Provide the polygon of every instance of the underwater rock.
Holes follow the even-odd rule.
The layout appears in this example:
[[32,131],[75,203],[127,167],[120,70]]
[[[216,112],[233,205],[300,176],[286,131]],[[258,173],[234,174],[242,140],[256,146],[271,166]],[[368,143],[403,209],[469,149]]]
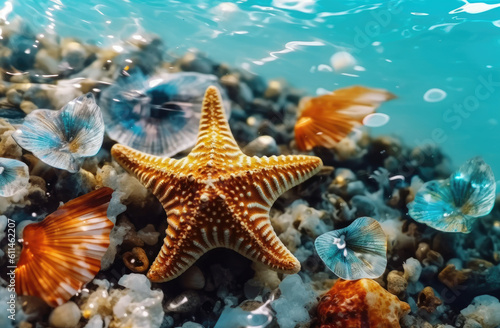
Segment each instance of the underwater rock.
[[271,310],[264,305],[261,306],[256,309],[248,311],[245,310],[240,307],[233,307],[226,305],[214,328],[264,328],[268,326],[271,322],[273,318]]
[[279,155],[280,151],[274,138],[270,136],[259,136],[258,138],[252,141],[246,146],[241,150],[248,156],[266,156]]
[[[23,231],[23,248],[18,261],[16,271],[16,294],[21,295],[28,295],[40,297],[52,306],[61,305],[78,292],[84,284],[90,281],[101,268],[101,260],[110,242],[109,236],[113,223],[107,219],[106,212],[113,191],[109,188],[102,188],[68,202],[40,222],[27,225]],[[37,280],[33,279],[32,272],[37,272]]]
[[197,291],[191,290],[186,290],[175,297],[171,300],[166,303],[164,307],[166,311],[176,313],[194,313],[197,308],[201,305],[201,300],[200,296]]
[[160,233],[156,231],[155,227],[151,224],[148,224],[143,228],[138,231],[137,232],[137,237],[141,239],[144,243],[150,246],[151,246],[155,245],[158,241],[160,234]]
[[[112,86],[103,91],[99,103],[102,109],[107,132],[110,138],[122,144],[150,154],[162,156],[172,156],[191,147],[196,143],[201,112],[201,105],[206,88],[212,85],[218,85],[217,78],[212,75],[182,72],[155,76],[148,79],[140,73],[135,73],[128,77],[122,77]],[[227,117],[229,116],[229,103],[223,91],[222,94]]]
[[5,158],[0,158],[0,197],[9,197],[26,188],[28,184],[29,180],[29,173],[28,166],[22,162],[17,160]]
[[52,312],[49,317],[49,323],[51,327],[58,328],[72,328],[76,326],[80,320],[81,316],[80,310],[78,306],[73,302],[68,302],[55,308]]
[[425,183],[417,193],[413,202],[408,204],[409,214],[412,218],[419,222],[424,223],[431,227],[441,231],[470,233],[473,223],[480,217],[487,215],[492,209],[494,205],[496,185],[494,177],[491,169],[481,158],[473,158],[463,165],[446,180],[433,180]]
[[180,276],[180,281],[183,287],[187,288],[188,289],[199,290],[204,288],[206,282],[205,277],[203,273],[198,266],[195,265],[191,267],[184,273]]
[[297,146],[300,150],[311,150],[316,146],[321,146],[327,148],[332,148],[352,131],[354,127],[362,124],[364,117],[374,112],[377,107],[383,102],[396,98],[386,90],[365,88],[361,86],[354,86],[346,88],[339,89],[331,93],[313,98],[308,97],[301,100],[298,119],[295,125],[295,139]]
[[390,293],[399,297],[401,297],[405,295],[406,290],[408,286],[408,282],[404,275],[405,274],[401,272],[396,270],[393,270],[388,273],[387,278],[387,289]]
[[426,311],[430,313],[434,312],[438,306],[442,304],[442,301],[435,295],[434,291],[431,287],[427,286],[420,292],[417,298],[417,304],[418,308]]
[[92,292],[87,296],[83,298],[83,303],[81,306],[83,317],[92,321],[101,322],[93,317],[100,317],[103,321],[108,322],[110,327],[123,328],[130,327],[153,328],[159,328],[163,320],[164,312],[162,307],[163,293],[161,290],[151,290],[151,284],[144,274],[129,274],[122,276],[118,282],[119,285],[125,287],[125,289],[120,289],[110,288],[109,282],[95,279],[93,283],[99,286],[96,290]]
[[500,326],[500,304],[499,300],[495,297],[488,295],[482,295],[474,298],[471,304],[460,312],[462,315],[469,319],[472,319],[476,321],[484,328],[496,328]]
[[469,278],[471,274],[471,270],[466,269],[462,270],[457,270],[453,264],[449,264],[439,273],[438,278],[441,282],[451,289],[453,289],[458,286],[466,282]]
[[6,121],[0,118],[0,157],[6,157],[15,159],[19,159],[22,155],[22,149],[14,140],[11,136],[15,129],[13,126]]
[[318,317],[320,324],[319,328],[332,328],[336,327],[343,328],[376,327],[400,327],[399,320],[406,314],[410,312],[410,306],[385,290],[379,284],[372,280],[368,279],[363,279],[352,281],[347,281],[339,279],[335,284],[330,291],[321,297],[317,309]]
[[281,296],[270,304],[276,313],[277,322],[281,328],[294,328],[299,324],[308,322],[310,320],[309,311],[317,303],[316,295],[309,286],[303,283],[299,275],[295,274],[287,276],[280,284],[279,288],[281,292]]
[[95,101],[94,96],[89,93],[70,102],[59,111],[45,110],[36,110],[27,116],[22,124],[12,136],[21,147],[31,152],[42,161],[54,167],[66,170],[73,173],[79,171],[81,158],[95,155],[100,149],[103,141],[104,131],[104,125],[101,112]]
[[315,241],[315,247],[318,255],[330,270],[343,279],[354,280],[364,278],[375,278],[381,276],[385,271],[387,263],[386,253],[387,249],[386,236],[379,223],[374,219],[367,217],[357,219],[346,228],[328,232],[318,237]]
[[409,258],[403,263],[404,275],[405,279],[413,283],[418,282],[422,271],[422,267],[419,261],[413,258]]
[[117,247],[122,244],[125,236],[129,231],[130,227],[120,222],[113,228],[111,232],[109,237],[110,241],[109,246],[106,251],[101,260],[101,270],[105,270],[109,269],[114,262],[117,251]]

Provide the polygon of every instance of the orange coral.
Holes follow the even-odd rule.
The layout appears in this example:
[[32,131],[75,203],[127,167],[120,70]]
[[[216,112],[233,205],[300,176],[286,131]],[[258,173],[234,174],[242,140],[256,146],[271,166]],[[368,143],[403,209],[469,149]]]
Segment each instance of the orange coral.
[[299,117],[295,125],[295,138],[297,146],[300,150],[310,150],[316,146],[322,146],[328,148],[332,148],[350,133],[354,127],[360,125],[365,117],[374,112],[377,107],[383,102],[395,98],[395,96],[386,90],[368,88],[361,86],[355,86],[337,90],[332,93],[312,98],[306,98],[302,100],[299,106]]
[[84,284],[92,280],[101,267],[101,259],[110,244],[109,235],[114,224],[107,218],[106,214],[113,190],[109,188],[102,188],[68,202],[40,222],[27,225],[23,231],[23,247],[16,269],[16,293],[20,295],[28,295],[40,297],[51,306],[61,305],[78,292]]
[[320,323],[320,328],[359,328],[368,327],[372,328],[383,327],[400,327],[399,320],[405,315],[410,312],[410,306],[406,303],[401,301],[395,296],[391,294],[374,281],[370,279],[364,279],[349,281],[339,279],[332,288],[331,290],[321,297],[317,310]]

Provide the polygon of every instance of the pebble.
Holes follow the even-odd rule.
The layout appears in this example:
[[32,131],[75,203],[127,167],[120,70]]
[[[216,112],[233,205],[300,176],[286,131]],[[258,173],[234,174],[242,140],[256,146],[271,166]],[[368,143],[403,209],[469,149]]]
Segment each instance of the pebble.
[[34,110],[38,108],[34,103],[30,101],[25,100],[21,102],[20,107],[23,112],[27,114],[31,113]]
[[389,273],[387,277],[387,290],[392,294],[397,296],[402,295],[404,294],[408,286],[408,283],[403,274],[404,273],[394,270],[390,272]]
[[59,65],[57,60],[49,55],[49,52],[45,49],[41,49],[37,54],[35,60],[35,68],[42,69],[45,73],[50,74],[58,74],[59,70]]
[[264,98],[273,100],[277,100],[280,96],[281,95],[283,90],[283,86],[281,82],[276,80],[273,80],[269,81],[268,86],[264,94]]
[[22,98],[21,94],[14,89],[11,89],[7,91],[6,96],[7,100],[13,105],[17,106],[21,104]]
[[277,144],[274,138],[270,136],[264,135],[266,136],[260,136],[256,139],[252,141],[246,146],[242,149],[244,153],[249,156],[266,156],[279,155],[280,152]]
[[186,272],[181,275],[180,279],[181,283],[184,288],[189,289],[199,290],[204,288],[205,286],[206,281],[203,273],[198,266],[191,266]]
[[80,320],[81,314],[79,307],[73,302],[68,302],[59,306],[53,310],[49,317],[49,323],[51,327],[56,328],[72,328],[76,326]]
[[191,52],[188,52],[181,58],[179,63],[182,70],[187,71],[192,71],[201,73],[206,74],[212,74],[213,70],[213,64],[206,58]]
[[185,313],[194,313],[198,309],[201,304],[201,299],[197,292],[192,290],[188,290],[181,293],[165,304],[164,308],[166,312]]
[[68,65],[76,71],[81,70],[84,66],[85,60],[87,56],[86,50],[81,44],[77,42],[71,41],[72,42],[63,43],[62,51],[63,59]]

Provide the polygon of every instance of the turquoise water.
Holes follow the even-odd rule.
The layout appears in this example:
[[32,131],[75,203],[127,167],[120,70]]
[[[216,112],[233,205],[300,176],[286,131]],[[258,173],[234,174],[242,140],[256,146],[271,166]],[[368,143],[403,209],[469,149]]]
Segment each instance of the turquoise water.
[[[500,153],[496,150],[500,140],[500,7],[493,1],[479,2],[449,1],[317,1],[313,0],[235,1],[231,2],[211,1],[57,1],[18,1],[12,1],[12,11],[8,16],[18,15],[29,18],[36,28],[64,36],[75,36],[102,46],[117,45],[133,34],[156,33],[164,39],[170,52],[180,54],[191,48],[199,49],[215,60],[225,62],[271,79],[284,78],[289,84],[313,94],[326,90],[357,84],[387,89],[397,95],[398,99],[383,105],[379,111],[390,115],[390,121],[384,127],[371,129],[373,134],[396,134],[410,145],[429,143],[440,145],[453,160],[455,166],[476,155],[482,156],[500,177]],[[345,50],[355,58],[357,64],[340,72],[332,70],[330,59],[333,54]],[[436,87],[447,94],[440,102],[424,101],[425,92]],[[4,15],[11,5],[4,1]]]

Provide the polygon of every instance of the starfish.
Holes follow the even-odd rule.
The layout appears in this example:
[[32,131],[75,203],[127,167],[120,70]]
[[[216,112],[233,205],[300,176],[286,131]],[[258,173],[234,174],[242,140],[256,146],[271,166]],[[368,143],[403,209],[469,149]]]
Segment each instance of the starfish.
[[187,157],[178,160],[149,155],[119,144],[113,145],[111,152],[116,161],[128,171],[136,176],[145,187],[149,188],[166,210],[168,226],[163,246],[147,274],[148,278],[154,282],[165,282],[178,277],[206,252],[217,247],[225,247],[233,250],[252,260],[261,262],[274,271],[294,274],[300,270],[300,263],[284,245],[277,236],[270,223],[269,211],[273,203],[281,194],[316,174],[322,167],[322,160],[314,156],[296,155],[291,156],[249,157],[242,153],[231,133],[222,105],[221,97],[217,89],[211,85],[206,91],[203,102],[197,143]]

